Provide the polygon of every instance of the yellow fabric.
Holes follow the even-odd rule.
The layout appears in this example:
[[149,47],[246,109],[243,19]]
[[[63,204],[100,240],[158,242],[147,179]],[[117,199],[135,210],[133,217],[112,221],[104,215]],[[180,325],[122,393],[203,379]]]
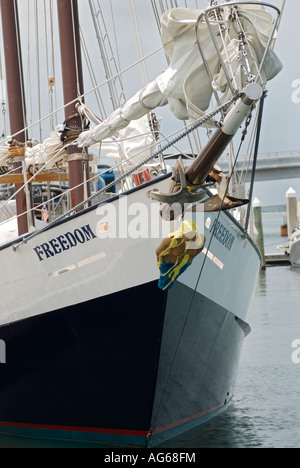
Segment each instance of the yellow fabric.
[[[159,269],[164,261],[164,256],[168,251],[185,243],[186,241],[184,236],[192,232],[196,234],[196,248],[200,248],[203,244],[203,238],[201,234],[198,229],[196,222],[192,220],[185,220],[178,229],[178,230],[174,232],[169,234],[169,236],[172,240],[169,246],[165,250],[160,253],[158,263]],[[169,270],[165,272],[162,276],[169,276],[170,280],[164,289],[167,289],[170,284],[176,280],[180,273],[182,269],[186,266],[190,259],[187,249],[185,249],[183,257],[180,262],[181,257],[177,257],[177,261]]]
[[192,220],[185,220],[178,229],[178,230],[173,233],[169,234],[170,239],[172,237],[175,239],[181,238],[191,232],[194,232],[196,235],[196,247],[199,248],[203,243],[203,239],[202,235],[199,230],[196,222]]

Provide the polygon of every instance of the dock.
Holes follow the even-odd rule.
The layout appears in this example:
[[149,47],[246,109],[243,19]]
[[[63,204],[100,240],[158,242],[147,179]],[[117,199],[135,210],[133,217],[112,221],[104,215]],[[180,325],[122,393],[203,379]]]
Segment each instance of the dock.
[[291,265],[290,262],[289,255],[284,253],[275,253],[273,254],[266,254],[265,256],[266,266],[278,266]]

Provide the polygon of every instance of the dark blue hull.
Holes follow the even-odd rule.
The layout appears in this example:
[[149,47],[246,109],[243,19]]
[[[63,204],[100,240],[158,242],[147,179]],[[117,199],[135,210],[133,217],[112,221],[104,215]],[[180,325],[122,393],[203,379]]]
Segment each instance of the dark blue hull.
[[195,292],[178,282],[169,296],[167,301],[166,316],[163,333],[161,352],[152,422],[152,438],[149,445],[155,445],[168,438],[173,437],[204,422],[220,413],[225,408],[232,398],[238,369],[239,359],[245,335],[233,314],[205,297]]
[[232,314],[178,282],[170,292],[164,293],[158,289],[156,281],[132,289],[56,311],[0,328],[0,338],[6,342],[7,363],[0,366],[0,433],[39,438],[60,440],[101,442],[105,444],[129,445],[145,447],[159,442],[198,424],[222,409],[232,396],[239,354],[244,335]]
[[124,443],[128,439],[145,446],[150,427],[164,315],[165,294],[158,289],[156,284],[148,284],[141,287],[114,294],[113,299],[109,296],[29,319],[0,329],[0,336],[6,343],[7,363],[0,366],[0,424],[4,432],[59,438],[84,438]]

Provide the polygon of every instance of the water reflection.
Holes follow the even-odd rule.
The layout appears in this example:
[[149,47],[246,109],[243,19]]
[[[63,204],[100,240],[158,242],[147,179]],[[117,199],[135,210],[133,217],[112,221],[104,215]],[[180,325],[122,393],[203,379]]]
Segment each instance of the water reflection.
[[250,409],[246,407],[239,407],[239,402],[233,402],[224,413],[208,422],[199,428],[189,432],[179,437],[172,441],[168,441],[160,445],[161,448],[167,447],[172,448],[235,448],[258,447],[262,447],[263,443],[253,423]]
[[261,296],[266,296],[267,292],[267,277],[266,270],[261,270],[259,274],[257,289],[257,294],[259,294]]

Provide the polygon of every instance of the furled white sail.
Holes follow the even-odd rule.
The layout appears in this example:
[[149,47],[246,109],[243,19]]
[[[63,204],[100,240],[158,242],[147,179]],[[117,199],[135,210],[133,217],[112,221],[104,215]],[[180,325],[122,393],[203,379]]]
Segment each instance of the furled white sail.
[[6,167],[8,168],[9,166],[8,161],[7,163],[9,152],[9,146],[6,144],[2,146],[0,146],[0,167]]
[[[106,139],[94,144],[94,148],[115,161],[118,165],[121,164],[122,170],[127,171],[152,156],[156,148],[156,141],[155,136],[150,126],[150,118],[147,114],[133,122],[129,122],[125,128],[116,132],[112,138]],[[79,113],[90,121],[91,131],[97,127],[102,123],[100,119],[94,115],[91,111],[84,103],[77,107]],[[156,122],[159,126],[159,121]]]
[[46,170],[51,170],[55,165],[55,164],[63,159],[63,157],[67,155],[67,151],[63,151],[63,144],[61,140],[58,132],[53,131],[47,139],[43,142],[36,145],[31,148],[28,147],[26,150],[26,166],[45,165]]
[[122,162],[122,166],[124,171],[130,170],[134,166],[142,162],[153,154],[156,147],[155,144],[156,142],[153,134],[150,129],[147,115],[138,120],[131,123],[124,129],[119,131],[114,139],[106,139],[101,142],[101,153],[102,153],[111,158],[118,163]]
[[[79,146],[88,146],[111,137],[118,131],[127,127],[132,120],[137,120],[154,108],[168,104],[177,118],[194,120],[204,115],[210,104],[214,90],[223,94],[223,99],[228,99],[234,89],[240,91],[254,77],[263,84],[277,75],[282,68],[282,64],[270,48],[265,56],[265,52],[272,34],[274,22],[273,17],[258,1],[256,5],[225,6],[221,20],[215,16],[210,16],[210,29],[204,18],[204,12],[196,9],[177,8],[166,11],[162,17],[162,43],[170,62],[169,67],[151,83],[108,117],[105,121],[80,136]],[[221,60],[216,47],[216,43],[221,55]],[[225,66],[227,74],[222,66],[222,61]],[[264,63],[259,67],[264,56]],[[212,41],[212,34],[216,42]]]
[[[25,163],[27,168],[37,166],[45,165],[45,169],[50,170],[54,167],[57,162],[62,160],[67,153],[63,147],[63,143],[61,142],[59,133],[53,131],[47,139],[41,143],[38,143],[32,146],[27,146],[25,153]],[[0,147],[0,166],[10,168],[12,164],[12,160],[11,160],[9,155],[10,145],[6,144],[6,145]]]

